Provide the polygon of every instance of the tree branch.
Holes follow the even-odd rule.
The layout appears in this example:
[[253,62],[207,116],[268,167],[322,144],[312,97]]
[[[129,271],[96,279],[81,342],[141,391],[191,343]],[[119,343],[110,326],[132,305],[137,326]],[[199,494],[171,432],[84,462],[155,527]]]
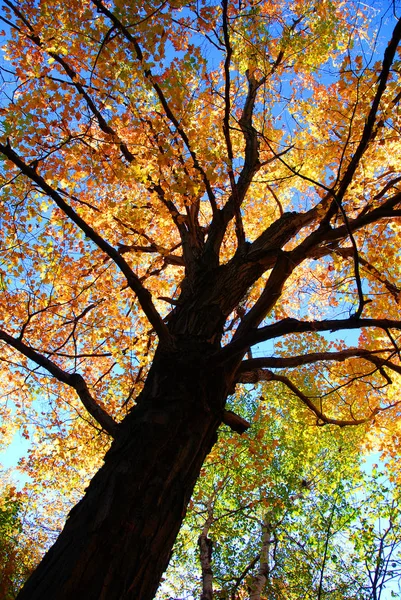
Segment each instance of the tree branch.
[[[85,89],[85,85],[79,81],[74,70],[63,57],[54,52],[45,50],[39,36],[35,32],[33,27],[20,11],[8,0],[6,1],[18,18],[22,20],[32,34],[26,36],[56,61],[64,70],[70,79],[72,84],[85,101],[90,111],[94,116],[101,130],[104,133],[110,136],[115,143],[119,146],[122,153],[128,163],[132,163],[135,157],[129,150],[125,142],[121,140],[117,133],[107,122],[96,106],[95,103]],[[164,193],[160,185],[155,183],[149,179],[147,189],[151,192],[156,193],[160,199],[168,209],[184,243],[186,239],[186,230],[184,225],[177,219],[179,212],[174,206],[172,202],[165,199]]]
[[391,67],[399,44],[401,40],[401,19],[399,19],[393,31],[392,37],[385,51],[382,63],[382,68],[378,80],[378,85],[376,93],[373,99],[369,113],[366,119],[360,142],[342,178],[338,190],[335,195],[336,201],[341,203],[346,191],[353,179],[354,174],[365,151],[371,139],[376,135],[377,127],[375,128],[376,117],[378,112],[381,99],[386,89]]
[[237,218],[237,229],[239,225],[238,220],[240,208],[243,202],[254,175],[260,169],[261,165],[259,158],[259,147],[258,134],[252,123],[253,114],[257,93],[265,78],[258,81],[252,71],[248,70],[246,74],[248,85],[248,91],[241,117],[239,121],[240,127],[245,140],[245,161],[237,182],[229,199],[221,211],[214,215],[209,231],[208,239],[206,245],[208,250],[218,254],[219,249],[225,234],[228,223],[235,217]]
[[135,157],[129,150],[126,144],[119,137],[115,131],[106,121],[101,113],[96,106],[93,100],[80,82],[75,71],[68,63],[65,58],[52,51],[48,51],[44,49],[41,39],[35,32],[33,27],[29,22],[13,3],[9,0],[5,0],[5,4],[7,4],[18,18],[22,20],[31,33],[26,36],[39,47],[43,50],[61,66],[70,79],[72,84],[85,101],[89,109],[96,119],[100,129],[106,134],[110,136],[120,149],[127,162],[132,163]]
[[212,559],[213,541],[208,536],[210,528],[214,521],[214,516],[213,514],[214,504],[212,496],[207,503],[207,513],[208,515],[198,539],[198,543],[200,550],[200,557],[202,576],[202,592],[200,600],[213,600],[213,580]]
[[246,420],[230,410],[224,410],[223,412],[222,421],[225,425],[229,426],[232,430],[240,434],[240,435],[250,428],[251,424]]
[[380,120],[375,127],[376,119],[382,97],[386,89],[391,67],[399,44],[401,40],[401,19],[399,19],[393,31],[392,37],[384,53],[381,71],[378,80],[378,86],[368,114],[366,118],[360,141],[340,181],[337,191],[331,190],[333,200],[328,215],[329,220],[341,208],[343,199],[358,167],[361,159],[368,146],[370,141],[375,138],[378,130],[384,123]]
[[227,152],[229,163],[229,175],[233,193],[235,185],[232,163],[234,157],[230,132],[230,120],[231,108],[230,89],[231,85],[230,76],[230,69],[232,53],[228,29],[228,17],[227,13],[228,5],[228,0],[223,0],[222,5],[223,27],[224,43],[226,51],[226,56],[224,64],[225,85],[224,102],[224,109],[223,130],[226,142]]
[[263,372],[265,381],[275,381],[283,383],[294,395],[298,397],[301,401],[310,411],[314,413],[317,418],[317,425],[328,424],[333,424],[341,427],[366,423],[371,418],[378,413],[378,409],[373,410],[371,416],[363,419],[354,419],[350,420],[340,419],[334,419],[325,415],[322,411],[318,409],[308,396],[307,396],[288,378],[282,375],[276,374],[266,369]]
[[89,414],[97,421],[101,427],[113,437],[116,437],[118,425],[110,415],[99,406],[90,393],[84,379],[80,374],[76,373],[71,374],[63,370],[52,361],[43,355],[34,350],[29,346],[20,340],[13,337],[0,329],[0,339],[38,365],[44,368],[59,381],[66,384],[75,390]]
[[386,218],[392,218],[401,216],[401,212],[394,208],[401,203],[401,192],[399,192],[386,201],[380,206],[368,212],[365,212],[352,220],[348,220],[348,226],[344,225],[336,228],[328,228],[323,231],[316,230],[309,236],[296,248],[292,251],[294,255],[297,251],[303,251],[306,249],[308,253],[314,247],[323,242],[329,242],[338,241],[347,237],[349,231],[353,232],[359,230],[365,226]]
[[131,268],[118,251],[112,246],[78,215],[72,207],[66,203],[59,193],[46,182],[36,171],[36,170],[24,162],[8,143],[6,146],[0,143],[0,152],[4,154],[21,172],[38,185],[43,192],[52,199],[55,203],[84,233],[91,240],[117,265],[126,278],[128,286],[134,291],[143,310],[149,321],[154,328],[160,339],[163,343],[171,343],[171,337],[167,328],[153,304],[150,292],[142,285],[140,281]]
[[[401,296],[401,290],[389,281],[378,269],[359,254],[358,259],[359,262],[364,269],[366,271],[372,275],[374,279],[382,283],[387,289],[393,297],[397,304],[400,302]],[[352,258],[354,254],[353,248],[337,248],[334,253],[344,258]]]
[[215,353],[212,358],[214,365],[221,364],[235,356],[247,351],[249,347],[268,340],[277,338],[285,335],[312,332],[321,332],[328,331],[332,332],[341,330],[369,328],[394,329],[401,330],[401,321],[385,319],[361,318],[357,319],[351,317],[348,319],[338,319],[318,321],[301,321],[297,319],[287,318],[270,325],[265,326],[258,329],[253,329]]
[[[160,86],[155,79],[151,71],[148,67],[144,66],[143,71],[145,77],[154,89],[166,115],[173,125],[179,134],[191,156],[194,167],[199,173],[204,184],[207,195],[214,214],[217,210],[216,199],[205,171],[199,162],[198,158],[190,143],[189,139],[172,110]],[[114,13],[109,10],[100,0],[92,0],[93,4],[97,7],[99,11],[107,17],[132,45],[137,59],[142,65],[144,64],[142,51],[137,40],[117,17]]]
[[250,594],[249,596],[250,600],[261,600],[261,595],[266,585],[267,585],[270,573],[270,549],[273,539],[272,541],[273,526],[269,521],[269,517],[266,515],[262,525],[262,534],[260,554],[259,563],[259,567],[256,574],[252,578],[252,580],[249,586],[250,590]]
[[[343,362],[351,358],[365,358],[372,361],[377,359],[374,357],[385,352],[394,354],[394,348],[387,348],[369,351],[369,350],[357,348],[349,348],[335,352],[318,352],[288,357],[260,357],[242,361],[238,370],[239,377],[237,381],[243,383],[255,383],[260,380],[257,377],[260,370],[265,368],[276,369],[289,369],[318,362],[329,361]],[[383,364],[387,364],[386,360],[379,357],[377,361]]]

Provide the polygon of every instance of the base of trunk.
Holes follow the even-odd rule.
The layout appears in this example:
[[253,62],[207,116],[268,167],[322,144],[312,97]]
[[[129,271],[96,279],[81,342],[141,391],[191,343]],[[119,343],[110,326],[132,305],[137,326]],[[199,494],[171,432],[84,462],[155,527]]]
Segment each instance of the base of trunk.
[[217,438],[216,432],[220,422],[224,400],[222,379],[218,374],[202,373],[202,357],[198,363],[166,356],[156,357],[143,392],[137,404],[121,425],[119,435],[106,455],[104,464],[91,482],[84,497],[70,513],[63,531],[18,596],[18,600],[122,600],[150,600],[154,597],[162,574],[167,567],[170,554],[203,462]]

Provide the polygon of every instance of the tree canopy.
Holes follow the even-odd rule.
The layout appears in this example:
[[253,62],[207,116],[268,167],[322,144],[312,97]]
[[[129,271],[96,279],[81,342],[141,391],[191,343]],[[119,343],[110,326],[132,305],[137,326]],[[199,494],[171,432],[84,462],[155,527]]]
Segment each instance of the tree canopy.
[[252,394],[237,399],[236,405],[252,422],[252,428],[246,436],[232,437],[228,429],[222,429],[217,443],[205,462],[174,550],[172,559],[157,596],[158,600],[200,598],[299,600],[313,600],[327,598],[368,600],[398,597],[401,583],[401,514],[399,508],[399,486],[390,482],[384,465],[369,467],[361,461],[358,450],[365,432],[363,428],[341,429],[332,425],[317,430],[300,405],[280,385],[278,390],[264,390],[269,396],[269,409],[262,412]]
[[[401,372],[399,340],[401,176],[400,112],[401,24],[395,2],[365,3],[322,0],[152,1],[112,0],[3,0],[1,17],[4,39],[1,62],[0,139],[0,314],[1,432],[5,445],[18,427],[33,444],[21,466],[30,477],[25,492],[36,515],[35,534],[41,540],[46,527],[58,530],[68,508],[80,499],[92,475],[87,492],[70,514],[62,534],[20,594],[19,598],[151,599],[155,593],[195,485],[222,423],[230,428],[227,443],[276,413],[277,428],[293,418],[294,444],[305,426],[335,444],[337,428],[359,427],[354,446],[382,452],[392,480],[397,481],[400,437],[399,377]],[[291,456],[292,440],[268,436],[259,438],[268,464],[281,450]],[[245,391],[253,395],[254,412],[241,403]],[[287,399],[277,409],[272,391]],[[300,464],[311,452],[300,445]]]

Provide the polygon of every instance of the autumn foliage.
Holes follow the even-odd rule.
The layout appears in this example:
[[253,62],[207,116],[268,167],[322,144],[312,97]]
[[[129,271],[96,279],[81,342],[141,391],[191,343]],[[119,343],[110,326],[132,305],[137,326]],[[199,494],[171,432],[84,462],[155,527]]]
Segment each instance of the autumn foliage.
[[[17,427],[32,444],[20,467],[31,477],[24,490],[36,515],[32,536],[45,545],[46,527],[58,531],[69,507],[79,500],[90,478],[98,471],[86,495],[71,514],[63,534],[20,598],[82,598],[102,598],[142,598],[153,598],[205,457],[214,445],[220,423],[230,426],[233,439],[250,425],[241,413],[243,390],[254,391],[258,414],[268,418],[272,389],[284,391],[301,409],[303,426],[361,426],[358,447],[382,452],[392,479],[396,480],[400,439],[399,379],[401,371],[399,341],[401,176],[400,111],[401,25],[392,2],[380,13],[373,7],[339,0],[154,2],[86,0],[4,0],[1,16],[4,31],[0,115],[0,313],[1,433],[6,444]],[[277,451],[264,440],[264,453]]]

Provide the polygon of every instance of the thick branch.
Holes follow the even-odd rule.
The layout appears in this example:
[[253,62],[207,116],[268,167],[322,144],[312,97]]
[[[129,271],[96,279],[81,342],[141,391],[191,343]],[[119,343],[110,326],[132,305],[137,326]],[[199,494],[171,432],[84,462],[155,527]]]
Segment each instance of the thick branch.
[[207,505],[207,512],[208,516],[198,539],[198,543],[200,550],[200,558],[202,574],[202,592],[200,600],[213,600],[213,580],[212,559],[213,541],[208,536],[210,528],[214,521],[213,511],[214,507],[213,499],[209,498]]
[[[261,369],[269,368],[270,369],[287,369],[323,361],[331,361],[342,362],[351,358],[359,357],[368,359],[373,361],[378,354],[387,353],[394,353],[394,349],[390,348],[368,351],[370,350],[355,348],[349,348],[336,352],[319,352],[293,356],[289,357],[260,357],[242,361],[238,371],[239,375],[237,381],[243,383],[255,383],[259,381],[258,376]],[[386,364],[386,359],[378,358],[376,359],[383,364]]]
[[256,96],[259,89],[266,79],[257,80],[253,71],[249,70],[246,73],[248,84],[248,93],[239,123],[242,132],[245,140],[245,161],[244,166],[240,174],[238,182],[240,201],[242,201],[253,177],[260,167],[259,152],[259,145],[258,134],[253,125],[253,113],[256,100]]
[[245,578],[255,567],[257,563],[260,559],[260,555],[258,553],[250,562],[239,576],[233,578],[235,583],[234,584],[232,598],[236,598],[237,597],[235,593]]
[[350,231],[355,232],[365,226],[387,218],[401,217],[401,211],[395,208],[401,203],[401,194],[399,191],[380,206],[368,212],[363,213],[354,219],[348,221],[347,225],[340,226],[336,228],[327,228],[323,229],[319,228],[313,232],[300,244],[291,253],[294,258],[299,255],[314,257],[314,252],[320,244],[331,242],[337,242],[344,239],[348,236]]
[[81,375],[77,373],[70,374],[62,369],[49,359],[43,355],[34,350],[19,339],[14,338],[0,329],[0,339],[34,362],[38,365],[44,368],[59,381],[66,384],[75,389],[85,408],[104,430],[108,432],[113,437],[115,437],[118,425],[111,416],[98,405],[91,395],[85,381]]
[[108,256],[114,261],[126,278],[128,286],[134,291],[145,314],[158,335],[160,340],[166,343],[170,343],[170,335],[159,314],[153,304],[150,292],[143,286],[138,278],[118,251],[112,246],[78,215],[72,207],[66,203],[59,193],[53,188],[37,173],[35,169],[25,163],[9,144],[6,145],[0,144],[0,151],[25,175],[40,187],[43,192],[51,198],[56,204],[85,234],[90,239]]
[[376,93],[373,99],[369,113],[366,119],[360,142],[341,180],[341,183],[336,194],[336,202],[341,202],[353,178],[355,172],[364,153],[367,148],[370,141],[376,134],[375,122],[381,99],[386,89],[391,67],[399,44],[401,40],[401,18],[397,23],[393,31],[392,37],[385,51],[382,64],[382,68],[378,80],[378,85]]
[[328,331],[332,332],[341,330],[369,328],[394,329],[401,330],[401,321],[386,319],[373,319],[369,318],[328,320],[318,321],[302,321],[291,318],[287,318],[273,324],[249,331],[248,333],[240,338],[233,341],[213,355],[213,365],[220,364],[239,354],[244,353],[252,346],[267,340],[277,338],[285,335],[309,332],[321,332]]
[[234,157],[230,131],[231,101],[231,89],[230,70],[232,51],[228,28],[228,0],[223,0],[222,4],[222,8],[224,44],[226,49],[226,58],[224,64],[225,83],[224,100],[224,107],[223,130],[226,143],[228,162],[228,173],[230,181],[232,197],[235,204],[235,225],[238,247],[241,247],[245,241],[245,233],[240,208],[241,201],[238,196],[238,189],[233,168],[233,161]]
[[283,252],[282,248],[304,228],[316,219],[321,211],[327,209],[328,199],[326,198],[316,206],[305,213],[285,212],[262,233],[253,243],[248,245],[245,250],[239,252],[233,257],[232,262],[245,259],[246,266],[250,266],[254,279],[249,285],[269,269],[274,268],[266,283],[265,288],[259,299],[249,312],[244,316],[233,340],[235,340],[259,325],[274,305],[277,300],[286,281],[293,271],[304,259],[309,257],[315,247],[324,240],[324,231],[314,232],[315,236],[309,246],[300,244],[294,251]]
[[227,13],[228,5],[228,0],[223,0],[222,7],[224,43],[226,50],[226,56],[224,64],[225,83],[224,102],[224,111],[223,130],[226,142],[227,152],[230,168],[229,166],[230,179],[232,179],[232,190],[234,191],[235,184],[233,170],[232,171],[233,151],[230,133],[230,124],[231,103],[230,94],[231,92],[230,69],[232,53],[228,29],[228,17]]
[[[324,213],[330,209],[330,194],[326,194],[320,203],[305,213],[285,212],[261,234],[249,247],[246,252],[247,261],[256,262],[264,266],[264,271],[273,267],[281,248],[290,240],[304,227],[310,224],[322,214],[324,223],[325,218]],[[384,201],[382,205],[368,212],[364,211],[353,220],[348,220],[347,224],[334,229],[329,226],[320,226],[305,238],[295,249],[288,253],[289,261],[294,267],[299,264],[306,258],[314,258],[333,251],[329,246],[321,247],[329,242],[338,242],[363,227],[382,219],[399,217],[401,212],[394,209],[401,203],[401,193],[398,192],[391,197]],[[258,324],[250,313],[246,321],[253,321],[253,327]],[[242,323],[242,330],[245,330],[245,323]]]
[[395,372],[399,374],[401,374],[401,367],[391,362],[390,360],[383,358],[371,355],[372,356],[367,356],[366,359],[370,361],[372,363],[380,370],[383,375],[384,373],[382,370],[383,367],[386,367]]
[[234,431],[240,434],[240,435],[250,428],[251,424],[246,420],[230,410],[224,410],[222,418],[222,422],[230,427]]
[[[328,191],[328,197],[332,198],[330,207],[318,230],[309,236],[299,248],[308,244],[315,243],[322,233],[327,232],[329,222],[331,218],[340,209],[345,221],[345,225],[333,231],[326,239],[337,239],[349,236],[354,247],[355,272],[360,300],[360,305],[357,313],[359,317],[365,303],[362,292],[358,269],[358,255],[356,245],[352,235],[353,231],[362,226],[361,217],[349,222],[342,206],[342,201],[358,167],[361,159],[371,140],[375,137],[378,127],[382,125],[380,121],[375,128],[376,119],[382,97],[386,89],[388,79],[397,48],[401,39],[401,20],[399,20],[393,32],[392,38],[384,54],[381,71],[378,81],[378,87],[369,111],[362,134],[361,139],[336,191],[330,190],[324,186],[320,186]],[[293,172],[306,180],[311,181],[308,177],[302,175],[285,163],[284,164]],[[376,218],[372,215],[377,211],[371,211],[369,223]],[[394,216],[382,214],[378,217]],[[376,210],[381,211],[382,207]]]
[[185,262],[183,257],[177,255],[167,254],[167,252],[164,248],[160,247],[155,244],[148,246],[144,246],[133,244],[129,245],[118,243],[118,250],[120,254],[129,253],[127,252],[154,253],[159,254],[163,259],[165,263],[178,266],[185,266]]
[[281,296],[284,285],[290,275],[297,265],[293,261],[289,260],[288,254],[280,251],[273,269],[266,283],[264,290],[252,308],[243,318],[233,338],[233,343],[238,340],[247,335],[247,333],[259,324],[273,308]]
[[[306,237],[293,251],[284,252],[280,249],[305,226],[315,219],[318,213],[327,203],[328,199],[316,207],[302,214],[294,213],[285,213],[270,226],[247,248],[245,256],[246,263],[256,263],[261,268],[251,272],[259,276],[268,269],[273,267],[264,290],[258,300],[252,308],[243,318],[231,343],[224,349],[220,351],[220,356],[229,357],[246,351],[250,346],[266,339],[271,339],[267,331],[275,331],[268,329],[256,329],[272,308],[279,297],[284,284],[291,273],[303,260],[332,252],[337,249],[326,242],[336,242],[347,236],[349,229],[355,231],[369,224],[384,218],[398,216],[394,208],[401,203],[401,193],[398,193],[385,201],[381,206],[350,221],[348,227],[342,226],[335,229],[329,228],[325,229],[319,228]],[[338,321],[329,321],[317,322],[313,325],[307,322],[305,328],[298,331],[312,331],[315,326],[320,331],[334,330],[360,327],[354,319]],[[282,333],[273,334],[272,338],[287,334],[286,325]],[[365,319],[366,326],[373,326],[374,321]],[[236,255],[232,260],[238,260]],[[269,336],[264,338],[265,333]],[[297,331],[288,331],[292,333]]]
[[245,161],[237,182],[229,199],[221,211],[218,211],[214,216],[209,231],[206,247],[208,251],[218,255],[219,250],[228,224],[235,216],[237,219],[237,229],[241,227],[240,218],[240,208],[244,200],[249,187],[256,172],[260,169],[261,165],[259,158],[259,147],[258,134],[252,123],[253,114],[257,93],[264,80],[258,81],[253,72],[248,70],[246,74],[248,83],[248,91],[241,117],[239,121],[240,127],[245,140]]
[[272,532],[273,528],[267,515],[263,522],[262,529],[261,552],[260,550],[259,567],[257,573],[252,579],[250,586],[250,600],[261,600],[261,595],[268,581],[270,570],[270,548],[273,541],[272,536]]
[[213,600],[213,575],[211,563],[213,541],[205,534],[201,534],[198,539],[198,544],[200,548],[200,558],[202,574],[202,588],[201,600]]

